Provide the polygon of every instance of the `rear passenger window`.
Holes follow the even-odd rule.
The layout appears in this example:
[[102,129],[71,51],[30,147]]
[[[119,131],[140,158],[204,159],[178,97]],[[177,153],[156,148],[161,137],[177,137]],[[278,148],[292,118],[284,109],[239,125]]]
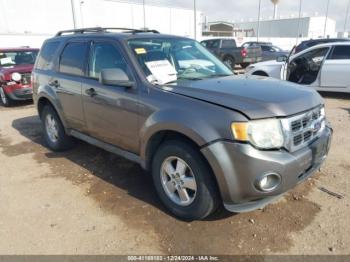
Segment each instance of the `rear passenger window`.
[[350,46],[335,46],[331,56],[330,59],[335,60],[339,60],[350,59]]
[[56,41],[54,42],[49,42],[45,43],[40,52],[36,66],[36,68],[44,70],[48,68],[59,46],[60,42]]
[[84,76],[84,69],[85,59],[87,52],[88,44],[86,43],[81,43],[75,42],[73,43],[69,43],[64,49],[61,55],[60,60],[59,70],[62,74],[63,73],[80,76]]
[[97,43],[93,46],[91,55],[89,61],[89,75],[90,77],[98,79],[100,75],[101,69],[107,69],[118,68],[123,70],[130,78],[130,74],[126,63],[122,55],[119,51],[113,44],[107,43]]
[[234,42],[231,40],[223,40],[222,43],[222,48],[234,48],[235,46]]

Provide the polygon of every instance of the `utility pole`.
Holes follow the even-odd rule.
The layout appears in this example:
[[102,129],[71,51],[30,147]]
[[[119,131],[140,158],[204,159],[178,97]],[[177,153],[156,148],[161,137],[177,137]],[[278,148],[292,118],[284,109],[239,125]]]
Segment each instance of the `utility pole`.
[[259,42],[260,28],[260,21],[261,7],[261,0],[259,0],[259,6],[258,15],[258,19],[257,34],[257,42]]
[[326,38],[326,34],[327,24],[328,16],[329,8],[330,0],[327,1],[326,15],[325,19],[324,32],[324,38]]
[[296,41],[296,45],[298,44],[300,33],[301,20],[302,4],[302,0],[300,0],[299,5],[299,12],[298,25],[298,29]]
[[146,29],[146,15],[145,4],[145,0],[143,0],[143,18],[144,22],[143,20],[144,25],[144,29]]
[[350,6],[350,0],[348,2],[348,3],[346,11],[346,13],[344,25],[344,30],[343,31],[345,35],[347,23],[349,10]]
[[81,25],[84,29],[84,18],[83,14],[82,5],[85,3],[83,2],[85,1],[81,0],[79,5],[80,9],[81,21]]
[[72,15],[73,19],[73,24],[75,30],[77,28],[76,19],[75,8],[74,4],[74,0],[71,0]]
[[196,0],[194,0],[194,4],[193,2],[194,6],[194,38],[196,41],[197,37],[197,11],[196,4]]

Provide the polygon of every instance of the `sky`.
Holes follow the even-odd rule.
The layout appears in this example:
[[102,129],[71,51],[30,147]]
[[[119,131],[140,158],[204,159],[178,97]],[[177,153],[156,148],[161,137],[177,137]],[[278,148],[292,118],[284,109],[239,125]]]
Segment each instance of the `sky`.
[[[257,20],[258,14],[258,8],[259,0],[197,0],[197,9],[203,12],[204,15],[208,17],[208,21],[241,21],[243,18],[246,22],[250,19]],[[316,15],[325,16],[327,3],[329,1],[329,17],[337,21],[337,30],[343,30],[346,14],[347,7],[350,0],[306,0],[302,0],[302,12],[304,16],[312,16]],[[293,16],[297,18],[299,11],[299,4],[300,0],[280,0],[278,15],[285,18]],[[145,0],[146,4],[156,4],[176,6],[188,8],[193,8],[193,0]],[[264,19],[272,18],[273,14],[273,6],[270,0],[261,0],[261,17]],[[347,30],[350,31],[350,14],[349,16],[347,26]],[[142,2],[142,0],[130,0],[133,2]]]

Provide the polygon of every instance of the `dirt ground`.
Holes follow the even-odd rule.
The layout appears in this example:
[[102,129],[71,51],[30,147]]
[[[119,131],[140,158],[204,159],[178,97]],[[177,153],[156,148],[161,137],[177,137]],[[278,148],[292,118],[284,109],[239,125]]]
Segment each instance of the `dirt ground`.
[[[334,138],[329,158],[319,173],[286,195],[276,203],[254,212],[234,215],[225,213],[207,220],[188,223],[177,220],[169,215],[156,196],[151,180],[139,166],[82,142],[73,149],[64,153],[53,153],[45,147],[42,137],[41,126],[33,104],[23,104],[10,108],[0,108],[0,254],[217,254],[350,254],[350,96],[323,94],[327,104],[326,112],[334,128]],[[320,190],[320,186],[343,195],[344,199],[339,199]]]

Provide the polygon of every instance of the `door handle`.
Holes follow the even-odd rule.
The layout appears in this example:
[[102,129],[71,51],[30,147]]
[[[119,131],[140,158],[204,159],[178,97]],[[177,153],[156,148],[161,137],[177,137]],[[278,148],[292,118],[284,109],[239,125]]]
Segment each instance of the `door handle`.
[[60,87],[60,85],[58,81],[59,80],[55,80],[50,82],[49,81],[49,86],[55,87],[56,88]]
[[85,90],[85,92],[88,96],[92,97],[97,95],[97,93],[95,89],[94,88],[90,88],[90,89]]

